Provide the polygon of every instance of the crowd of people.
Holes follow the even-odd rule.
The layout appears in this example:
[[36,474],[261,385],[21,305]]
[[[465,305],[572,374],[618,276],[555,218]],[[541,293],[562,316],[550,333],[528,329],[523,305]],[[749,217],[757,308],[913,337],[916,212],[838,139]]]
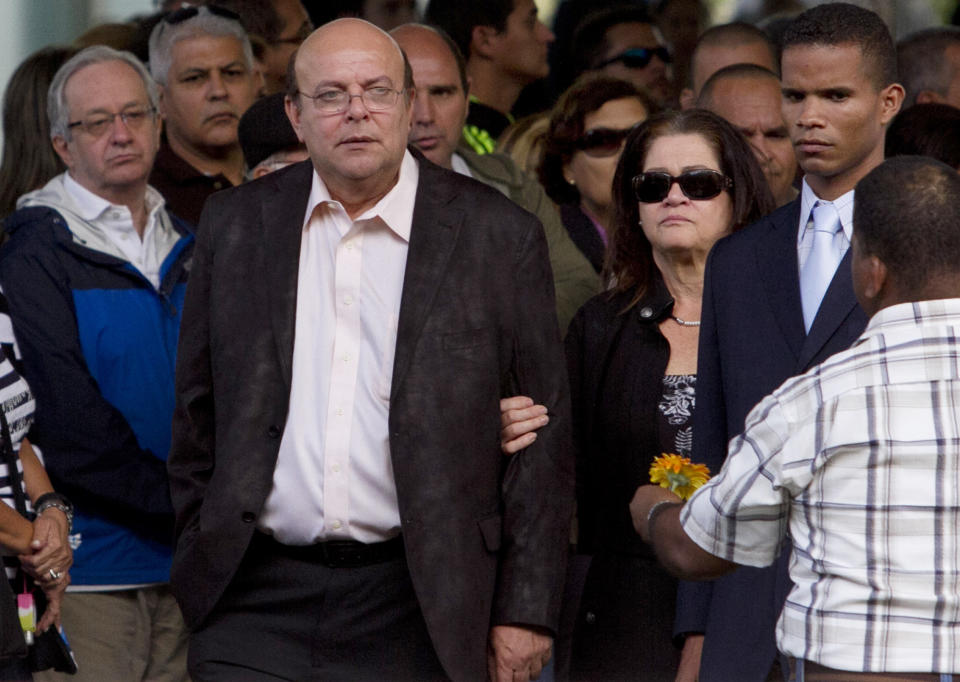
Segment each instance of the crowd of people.
[[[92,28],[68,46],[46,46],[19,65],[4,94],[0,266],[0,540],[11,589],[1,591],[0,680],[95,681],[437,680],[718,681],[960,680],[960,88],[960,28],[932,27],[895,41],[881,16],[849,3],[826,3],[762,21],[709,25],[697,0],[561,2],[552,30],[540,21],[534,0],[429,0],[421,17],[414,2],[291,0],[166,1],[156,15]],[[651,466],[666,453],[714,474],[688,501],[651,481]],[[55,660],[26,645],[50,629],[67,652]]]

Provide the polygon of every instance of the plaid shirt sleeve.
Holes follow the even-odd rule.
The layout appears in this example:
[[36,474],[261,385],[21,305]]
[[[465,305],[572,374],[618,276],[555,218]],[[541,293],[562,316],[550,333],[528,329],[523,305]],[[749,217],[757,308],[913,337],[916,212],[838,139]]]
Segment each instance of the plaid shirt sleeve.
[[729,455],[720,473],[697,491],[683,509],[681,520],[687,535],[707,552],[740,564],[755,566],[765,566],[774,563],[786,538],[791,494],[785,485],[784,467],[785,463],[784,452],[790,444],[792,427],[784,408],[775,396],[768,396],[750,412],[743,434],[731,441]]

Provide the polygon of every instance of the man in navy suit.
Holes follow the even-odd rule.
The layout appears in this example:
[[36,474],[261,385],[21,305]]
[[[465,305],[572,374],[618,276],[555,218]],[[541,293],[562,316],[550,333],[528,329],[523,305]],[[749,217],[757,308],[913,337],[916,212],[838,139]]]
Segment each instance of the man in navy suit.
[[[789,26],[783,37],[782,70],[782,110],[799,164],[805,173],[800,196],[758,223],[715,244],[706,269],[698,365],[694,458],[717,472],[724,461],[728,441],[743,430],[745,417],[751,408],[786,379],[803,372],[853,343],[868,319],[855,300],[851,282],[849,249],[855,184],[882,161],[885,127],[899,110],[904,90],[897,82],[895,48],[887,28],[875,13],[846,4],[833,2],[804,12]],[[789,553],[784,553],[777,565],[764,569],[742,568],[714,583],[707,613],[700,680],[751,682],[778,678],[774,627],[789,587],[786,567]]]

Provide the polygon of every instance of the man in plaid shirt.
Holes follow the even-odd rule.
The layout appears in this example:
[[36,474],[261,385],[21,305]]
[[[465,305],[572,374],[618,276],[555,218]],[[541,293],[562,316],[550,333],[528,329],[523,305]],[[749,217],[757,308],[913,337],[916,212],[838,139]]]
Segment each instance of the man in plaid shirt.
[[960,441],[960,176],[948,166],[920,156],[889,159],[856,184],[852,270],[856,296],[871,320],[854,346],[782,385],[750,412],[744,433],[733,440],[724,468],[683,506],[674,494],[655,486],[640,487],[631,505],[635,527],[671,571],[689,580],[717,577],[741,565],[762,566],[772,564],[788,540],[794,552],[789,572],[794,584],[777,624],[778,648],[793,659],[794,680],[951,679],[960,667]]

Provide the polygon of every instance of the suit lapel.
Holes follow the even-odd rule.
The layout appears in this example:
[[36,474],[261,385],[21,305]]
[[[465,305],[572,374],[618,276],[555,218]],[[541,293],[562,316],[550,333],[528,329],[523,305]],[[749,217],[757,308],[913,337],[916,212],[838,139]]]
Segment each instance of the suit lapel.
[[824,296],[823,300],[801,350],[799,361],[800,371],[806,370],[811,361],[828,342],[843,322],[856,307],[857,302],[853,293],[851,266],[852,255],[850,247],[848,248]]
[[302,234],[302,227],[311,186],[312,166],[309,160],[296,165],[288,171],[278,171],[270,176],[274,184],[273,191],[266,196],[261,207],[260,221],[263,232],[264,261],[266,272],[267,299],[270,304],[269,314],[275,340],[283,378],[288,392],[291,384],[300,249]]
[[799,198],[790,205],[790,209],[781,213],[770,230],[755,242],[756,260],[768,305],[789,348],[795,357],[799,356],[804,338],[804,332],[800,294],[796,243],[799,215]]
[[455,197],[454,190],[442,176],[445,172],[432,164],[418,158],[419,178],[401,300],[391,393],[391,401],[395,397],[410,365],[415,348],[439,287],[458,236],[463,217],[462,211],[447,206]]

